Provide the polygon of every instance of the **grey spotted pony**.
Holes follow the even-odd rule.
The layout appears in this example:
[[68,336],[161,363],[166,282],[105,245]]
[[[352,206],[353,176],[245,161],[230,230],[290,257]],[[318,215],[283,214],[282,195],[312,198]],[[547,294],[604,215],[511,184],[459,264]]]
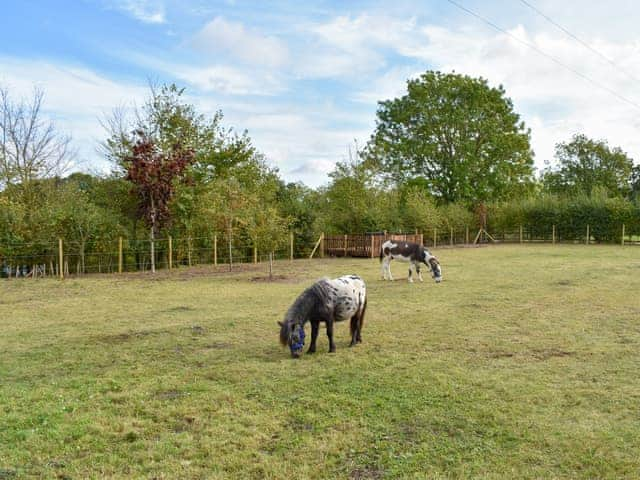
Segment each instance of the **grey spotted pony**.
[[329,352],[333,353],[336,349],[333,337],[333,330],[334,322],[350,320],[351,341],[350,347],[362,342],[361,332],[367,303],[366,288],[363,279],[356,275],[348,275],[333,279],[323,278],[305,290],[295,301],[286,314],[283,322],[277,322],[280,326],[280,343],[284,346],[289,346],[292,357],[297,358],[301,355],[304,345],[305,336],[304,327],[307,322],[311,322],[311,340],[307,353],[314,353],[316,349],[316,343],[320,322],[325,322],[327,335],[329,340]]
[[413,283],[412,274],[412,267],[414,267],[421,283],[423,280],[420,267],[421,263],[427,266],[431,271],[432,276],[436,283],[442,282],[442,271],[438,261],[423,245],[407,242],[386,240],[381,247],[380,258],[382,269],[382,275],[384,280],[393,280],[390,268],[390,262],[394,259],[410,263],[408,271],[408,281]]

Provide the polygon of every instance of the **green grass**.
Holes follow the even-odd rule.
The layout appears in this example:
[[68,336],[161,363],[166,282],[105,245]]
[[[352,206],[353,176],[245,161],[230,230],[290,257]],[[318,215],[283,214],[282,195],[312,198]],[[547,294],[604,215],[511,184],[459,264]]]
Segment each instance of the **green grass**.
[[[562,246],[505,246],[488,248],[439,250],[445,281],[407,284],[405,264],[391,264],[397,282],[381,282],[377,259],[282,262],[276,265],[277,282],[254,281],[262,273],[206,274],[208,270],[157,276],[110,276],[65,280],[0,281],[0,478],[306,478],[636,478],[640,469],[640,348],[640,250],[634,247]],[[322,329],[317,353],[293,361],[277,342],[277,322],[301,290],[320,276],[358,272],[368,283],[369,303],[361,345],[349,350],[348,324],[336,327],[337,353],[331,355]]]

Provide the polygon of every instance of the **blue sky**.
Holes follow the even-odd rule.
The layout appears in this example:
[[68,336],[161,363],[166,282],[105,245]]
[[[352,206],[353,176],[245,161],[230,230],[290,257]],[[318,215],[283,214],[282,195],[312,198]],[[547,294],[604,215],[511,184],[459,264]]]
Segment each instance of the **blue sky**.
[[[378,1],[324,2],[271,1],[138,0],[0,1],[4,21],[0,30],[0,85],[7,87],[15,99],[28,94],[36,85],[44,89],[46,113],[54,119],[59,129],[72,135],[79,156],[75,168],[99,172],[108,171],[109,166],[96,151],[97,142],[105,137],[99,121],[114,108],[142,103],[149,82],[175,82],[187,88],[189,99],[204,113],[223,110],[225,126],[248,131],[256,146],[287,180],[300,180],[314,187],[323,184],[336,161],[345,159],[352,144],[364,145],[375,126],[376,102],[403,94],[405,81],[430,68],[486,77],[492,85],[502,84],[532,133],[532,142],[539,168],[552,157],[554,145],[579,131],[619,146],[635,158],[640,158],[639,109],[562,67],[519,42],[526,42],[630,101],[640,105],[640,30],[640,7],[633,1],[600,2],[569,0],[455,1],[508,31],[509,35],[497,31],[445,0],[382,2]],[[617,68],[594,54],[525,5],[530,3],[613,61]]]

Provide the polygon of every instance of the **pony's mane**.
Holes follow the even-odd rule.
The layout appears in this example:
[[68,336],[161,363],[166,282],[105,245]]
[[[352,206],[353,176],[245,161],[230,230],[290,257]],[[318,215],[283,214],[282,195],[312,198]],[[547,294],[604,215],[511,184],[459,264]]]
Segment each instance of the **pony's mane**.
[[308,321],[308,314],[317,301],[325,302],[328,296],[328,278],[324,277],[316,282],[301,293],[288,310],[285,316],[284,320],[281,324],[280,335],[280,343],[284,346],[288,344],[289,335],[294,324],[299,323],[303,325]]

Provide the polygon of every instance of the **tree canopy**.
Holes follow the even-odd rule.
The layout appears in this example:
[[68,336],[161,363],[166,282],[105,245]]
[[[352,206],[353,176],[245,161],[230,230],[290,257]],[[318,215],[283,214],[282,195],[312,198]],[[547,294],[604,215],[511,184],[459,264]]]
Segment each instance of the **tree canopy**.
[[381,172],[398,184],[421,177],[434,196],[442,203],[463,201],[468,203],[509,198],[523,193],[531,185],[533,177],[533,162],[529,139],[530,135],[501,86],[497,88],[490,87],[486,80],[462,75],[428,71],[419,78],[407,81],[407,95],[379,103],[376,128],[367,148],[367,156],[370,163],[380,168]]
[[635,187],[633,160],[629,157],[618,147],[611,148],[605,140],[593,140],[582,134],[575,134],[569,142],[557,143],[555,153],[555,163],[547,167],[543,174],[543,183],[548,192],[573,195],[580,194],[590,195],[597,189],[604,189],[610,196],[628,196]]

